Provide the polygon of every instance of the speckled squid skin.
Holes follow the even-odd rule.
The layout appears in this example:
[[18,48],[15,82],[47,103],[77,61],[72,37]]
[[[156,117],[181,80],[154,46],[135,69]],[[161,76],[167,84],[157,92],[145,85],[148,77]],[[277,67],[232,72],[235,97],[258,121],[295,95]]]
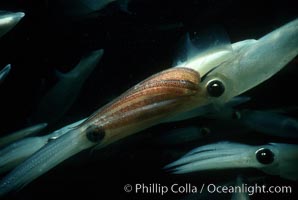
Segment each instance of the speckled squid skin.
[[200,87],[200,75],[195,70],[180,67],[182,68],[172,68],[156,74],[146,79],[125,92],[113,101],[97,111],[86,120],[82,125],[88,127],[93,126],[100,132],[105,131],[105,136],[99,145],[106,145],[124,137],[162,122],[163,119],[181,112],[191,109],[204,99],[204,89]]

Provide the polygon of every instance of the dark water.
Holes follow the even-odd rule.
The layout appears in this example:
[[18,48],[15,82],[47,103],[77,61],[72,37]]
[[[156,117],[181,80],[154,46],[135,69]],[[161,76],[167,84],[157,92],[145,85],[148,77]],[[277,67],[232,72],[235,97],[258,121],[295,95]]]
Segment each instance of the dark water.
[[[226,0],[222,1],[208,0],[165,1],[155,0],[132,0],[128,7],[129,13],[122,10],[114,3],[104,9],[95,17],[67,17],[63,9],[59,9],[56,1],[1,0],[0,10],[21,11],[27,13],[23,20],[10,32],[0,39],[0,67],[10,63],[13,67],[9,76],[0,87],[1,95],[1,122],[0,131],[3,135],[30,125],[29,117],[41,97],[57,80],[55,69],[66,73],[88,52],[101,48],[105,50],[104,57],[86,82],[79,97],[66,115],[54,125],[52,129],[89,115],[94,111],[127,89],[150,75],[170,67],[175,58],[178,40],[188,32],[199,31],[213,25],[218,25],[224,28],[232,42],[259,37],[296,18],[298,14],[298,8],[294,0],[272,1],[244,1]],[[176,182],[183,184],[190,183],[197,185],[204,183],[220,183],[234,180],[238,172],[232,171],[200,173],[176,176],[165,173],[161,168],[166,164],[176,159],[186,151],[208,141],[180,145],[176,148],[154,144],[152,137],[169,129],[201,123],[196,120],[154,127],[124,141],[119,142],[99,151],[86,151],[70,159],[36,180],[14,195],[13,199],[33,199],[66,197],[70,199],[80,196],[89,199],[178,199],[185,195],[168,194],[164,196],[156,195],[126,194],[123,189],[125,184],[143,183],[148,184],[157,183],[168,186]],[[252,101],[247,104],[247,108],[260,109],[297,105],[297,87],[298,61],[296,57],[280,73],[245,94],[253,97]],[[269,195],[273,199],[278,198],[293,199],[297,191],[297,183],[269,176],[264,181],[270,185],[292,185],[294,194],[283,196],[279,194]],[[253,135],[247,138],[233,137],[236,141],[279,142],[287,142],[296,143],[297,141]],[[265,176],[262,172],[255,170],[240,170],[241,174],[248,176]],[[267,198],[267,195],[254,195],[251,199]],[[297,113],[291,113],[292,117],[297,117]],[[219,197],[229,199],[229,195]],[[207,196],[208,199],[218,197]]]

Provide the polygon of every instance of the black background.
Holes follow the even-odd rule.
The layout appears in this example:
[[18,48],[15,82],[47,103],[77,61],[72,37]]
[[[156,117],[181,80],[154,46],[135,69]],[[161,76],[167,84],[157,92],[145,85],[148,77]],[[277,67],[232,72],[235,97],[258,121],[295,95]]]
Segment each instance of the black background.
[[[58,7],[56,1],[1,0],[0,10],[22,11],[27,14],[14,29],[0,39],[0,67],[12,63],[12,70],[8,77],[0,86],[1,123],[0,132],[3,135],[30,125],[29,116],[41,97],[57,80],[55,70],[66,72],[76,65],[82,56],[93,50],[102,48],[106,51],[100,63],[86,82],[79,97],[71,109],[52,129],[89,115],[94,111],[127,89],[150,75],[170,67],[175,58],[178,40],[188,32],[196,31],[211,25],[221,25],[233,42],[250,38],[258,38],[297,17],[298,8],[294,0],[272,1],[207,0],[203,1],[195,0],[132,0],[129,6],[129,13],[123,11],[115,4],[110,4],[95,17],[80,18],[66,16],[63,10]],[[203,182],[221,182],[233,180],[236,174],[231,171],[181,176],[175,176],[164,173],[161,167],[178,157],[173,155],[174,149],[165,149],[160,146],[152,144],[147,136],[136,136],[96,152],[87,151],[65,162],[30,184],[12,197],[16,199],[66,198],[81,196],[87,199],[158,199],[166,198],[179,199],[181,195],[168,195],[164,197],[153,195],[126,194],[123,190],[124,184],[147,183],[158,183],[168,185],[178,182],[192,182],[197,185]],[[297,67],[298,62],[297,57],[285,68],[269,80],[248,92],[253,98],[247,107],[258,109],[297,105]],[[175,125],[160,126],[141,132],[145,135],[151,132],[162,132],[169,128],[195,122],[191,121]],[[274,177],[269,177],[268,184],[283,185],[292,185],[297,191],[297,184]],[[256,170],[240,170],[244,174],[252,174],[265,175]],[[280,139],[255,138],[266,142]],[[190,146],[184,145],[181,151],[190,149],[196,145]],[[263,195],[255,195],[251,199],[257,199]],[[282,195],[272,195],[272,198],[280,198]],[[288,195],[283,197],[291,199],[295,195]],[[296,113],[292,113],[295,118]]]

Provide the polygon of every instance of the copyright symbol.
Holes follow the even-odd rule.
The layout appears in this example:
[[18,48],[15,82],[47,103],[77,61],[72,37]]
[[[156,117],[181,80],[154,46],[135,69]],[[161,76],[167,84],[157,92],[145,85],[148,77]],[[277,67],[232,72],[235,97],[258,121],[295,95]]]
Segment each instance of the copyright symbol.
[[128,184],[127,183],[124,187],[124,191],[128,193],[132,191],[133,189],[132,185]]

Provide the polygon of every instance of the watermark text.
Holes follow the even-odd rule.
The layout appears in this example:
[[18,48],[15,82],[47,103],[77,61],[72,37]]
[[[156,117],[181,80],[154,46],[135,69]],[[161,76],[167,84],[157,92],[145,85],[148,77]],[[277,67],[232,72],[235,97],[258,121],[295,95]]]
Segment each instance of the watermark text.
[[169,193],[176,194],[193,194],[197,193],[199,194],[204,192],[213,193],[225,194],[240,193],[246,193],[249,195],[253,195],[258,193],[261,194],[292,194],[292,186],[276,186],[260,185],[256,184],[252,185],[243,184],[235,186],[231,186],[211,184],[207,184],[195,185],[190,183],[186,183],[182,184],[174,183],[170,185],[165,185],[158,183],[152,183],[148,184],[142,183],[136,183],[134,184],[126,184],[124,187],[124,191],[128,193],[141,194],[155,194],[164,195]]

